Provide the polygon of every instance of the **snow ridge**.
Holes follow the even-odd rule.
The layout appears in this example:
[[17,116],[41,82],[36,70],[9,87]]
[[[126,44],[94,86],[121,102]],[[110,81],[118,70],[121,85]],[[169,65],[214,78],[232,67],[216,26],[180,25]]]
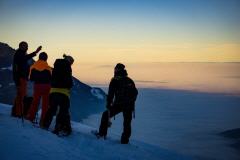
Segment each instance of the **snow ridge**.
[[69,159],[74,160],[91,160],[122,159],[133,160],[135,159],[140,160],[145,159],[158,160],[189,159],[189,158],[178,154],[171,151],[141,142],[132,140],[130,145],[121,145],[119,142],[119,136],[115,135],[109,135],[108,140],[98,140],[89,132],[95,128],[76,122],[72,122],[73,134],[68,137],[60,138],[48,131],[43,130],[39,128],[34,127],[30,122],[26,121],[22,124],[21,120],[9,116],[10,114],[11,106],[3,104],[0,104],[0,151],[1,159],[6,160],[15,160],[13,159],[24,160],[29,159],[40,160],[44,159],[45,160],[52,159],[65,160]]

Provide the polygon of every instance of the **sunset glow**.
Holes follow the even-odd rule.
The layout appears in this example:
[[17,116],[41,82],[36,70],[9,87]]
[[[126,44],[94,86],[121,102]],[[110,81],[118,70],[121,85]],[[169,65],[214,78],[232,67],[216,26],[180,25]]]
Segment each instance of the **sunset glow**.
[[[94,82],[93,77],[87,77],[88,74],[95,71],[90,69],[87,71],[82,69],[86,63],[90,68],[99,65],[110,65],[112,66],[118,62],[140,65],[143,63],[170,62],[240,62],[240,1],[236,0],[178,0],[165,1],[145,0],[141,1],[135,0],[112,1],[108,0],[102,1],[91,0],[67,1],[39,1],[27,0],[23,1],[13,0],[2,0],[0,3],[0,41],[6,43],[15,48],[18,48],[18,43],[23,40],[29,42],[29,52],[34,51],[37,46],[42,45],[44,50],[49,54],[49,62],[51,66],[56,58],[60,58],[64,52],[71,55],[76,59],[73,67],[74,75],[85,80],[90,83]],[[96,76],[97,83],[103,83]],[[134,70],[134,74],[141,71]]]

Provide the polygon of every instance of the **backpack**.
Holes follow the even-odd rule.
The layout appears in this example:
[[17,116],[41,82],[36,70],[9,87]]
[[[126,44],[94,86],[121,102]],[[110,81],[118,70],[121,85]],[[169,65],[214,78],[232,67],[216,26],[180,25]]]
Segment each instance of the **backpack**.
[[138,94],[138,90],[137,90],[133,81],[133,80],[128,77],[124,77],[118,80],[118,88],[116,89],[115,100],[117,102],[121,104],[125,104],[134,105],[135,102]]
[[73,86],[72,77],[72,71],[70,63],[67,60],[63,59],[57,59],[54,64],[54,69],[53,67],[52,73],[51,86],[54,88],[71,88]]

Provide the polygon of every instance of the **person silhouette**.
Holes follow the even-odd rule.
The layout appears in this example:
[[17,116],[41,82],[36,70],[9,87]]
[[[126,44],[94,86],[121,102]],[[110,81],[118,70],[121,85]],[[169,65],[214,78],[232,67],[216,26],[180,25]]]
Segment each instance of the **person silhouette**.
[[30,109],[26,118],[32,122],[34,122],[34,121],[35,118],[41,98],[42,98],[42,105],[40,123],[39,122],[41,128],[44,125],[42,124],[49,104],[49,94],[51,86],[51,76],[52,70],[50,66],[48,65],[47,61],[48,57],[47,53],[43,52],[42,51],[39,55],[39,59],[31,66],[29,76],[30,80],[34,82],[33,97],[33,101],[31,105]]
[[30,67],[28,63],[28,60],[32,59],[33,57],[37,55],[37,54],[42,48],[42,46],[39,46],[33,53],[29,54],[27,54],[28,47],[28,43],[24,41],[23,41],[19,43],[19,47],[16,51],[13,58],[13,79],[16,86],[17,91],[16,92],[16,97],[14,101],[14,104],[13,108],[15,108],[15,113],[12,113],[12,115],[20,118],[21,116],[23,119],[23,100],[27,93],[27,83]]
[[110,125],[110,118],[122,112],[124,120],[123,125],[123,132],[121,138],[121,143],[123,144],[127,144],[129,143],[129,139],[131,135],[131,128],[132,112],[134,111],[136,98],[137,98],[138,92],[132,79],[128,77],[128,75],[124,65],[120,63],[119,63],[115,66],[114,71],[114,76],[111,81],[109,87],[107,98],[107,104],[106,106],[107,110],[103,112],[99,129],[99,131],[94,134],[99,138],[103,137],[105,139],[107,135],[108,128]]
[[57,113],[56,120],[55,128],[53,132],[53,133],[58,135],[60,134],[64,136],[68,136],[72,131],[70,120],[69,107],[70,109],[70,90],[73,86],[71,65],[73,64],[74,60],[71,56],[68,56],[64,54],[62,59],[57,59],[54,64],[54,67],[52,73],[51,87],[49,100],[49,107],[43,122],[43,128],[48,130],[54,116],[59,108],[58,115]]

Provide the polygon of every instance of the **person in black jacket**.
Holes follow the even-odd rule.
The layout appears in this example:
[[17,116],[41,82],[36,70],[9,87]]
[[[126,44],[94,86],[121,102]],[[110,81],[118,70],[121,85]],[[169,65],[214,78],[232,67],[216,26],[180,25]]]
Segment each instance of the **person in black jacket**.
[[132,112],[134,111],[135,103],[137,96],[138,92],[132,79],[128,77],[128,75],[124,65],[120,63],[118,63],[115,68],[114,72],[114,76],[111,81],[109,87],[109,89],[107,99],[107,110],[102,114],[101,123],[99,129],[99,131],[95,134],[98,138],[102,137],[106,138],[107,134],[108,127],[110,122],[110,118],[121,112],[123,113],[124,122],[123,123],[123,132],[121,138],[121,143],[123,144],[127,144],[129,143],[129,139],[131,135],[131,128]]
[[15,109],[15,113],[11,115],[13,115],[17,117],[22,117],[23,115],[23,100],[26,95],[27,89],[27,82],[29,73],[29,69],[30,67],[28,63],[28,60],[32,59],[40,51],[42,47],[40,45],[34,52],[30,54],[27,54],[28,46],[27,42],[23,42],[25,41],[21,42],[20,41],[19,47],[14,55],[13,60],[13,79],[15,83],[17,90],[16,94],[17,93],[14,104]]
[[66,136],[70,134],[72,130],[71,128],[70,119],[69,109],[70,107],[70,90],[73,86],[71,65],[73,64],[74,60],[71,56],[66,56],[65,54],[63,59],[57,59],[54,64],[54,67],[52,73],[50,97],[49,107],[44,119],[43,126],[44,129],[48,129],[52,121],[53,117],[56,113],[59,107],[59,111],[56,118],[56,123],[55,128],[53,132],[55,134],[61,134]]

